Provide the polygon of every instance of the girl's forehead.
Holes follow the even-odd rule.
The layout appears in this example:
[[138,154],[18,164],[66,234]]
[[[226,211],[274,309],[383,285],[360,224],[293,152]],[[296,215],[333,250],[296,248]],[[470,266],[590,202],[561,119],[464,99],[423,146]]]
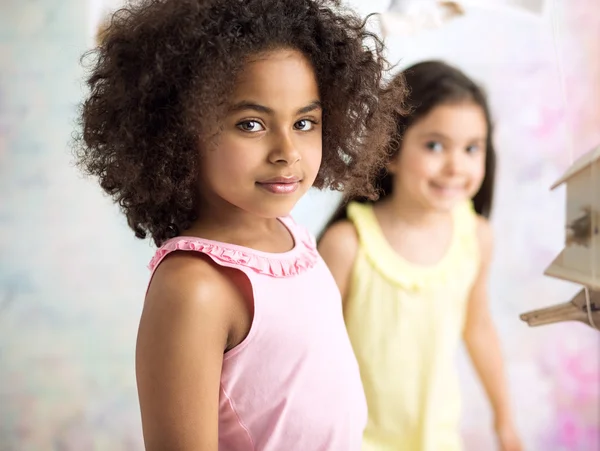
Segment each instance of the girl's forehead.
[[304,54],[297,50],[291,49],[279,49],[260,53],[248,59],[242,68],[236,82],[236,87],[242,88],[254,85],[258,83],[271,83],[275,80],[283,78],[285,79],[290,78],[299,83],[302,78],[308,78],[311,82],[315,80],[315,74],[311,64]]
[[487,122],[484,109],[479,105],[473,102],[460,102],[462,103],[442,104],[433,108],[421,118],[414,123],[414,127],[423,129],[432,127],[453,128],[460,126],[468,126],[468,128],[480,128],[487,129]]
[[235,83],[232,94],[232,104],[246,102],[295,103],[303,104],[319,100],[318,86],[315,73],[311,65],[305,56],[298,51],[285,49],[265,53],[248,61]]

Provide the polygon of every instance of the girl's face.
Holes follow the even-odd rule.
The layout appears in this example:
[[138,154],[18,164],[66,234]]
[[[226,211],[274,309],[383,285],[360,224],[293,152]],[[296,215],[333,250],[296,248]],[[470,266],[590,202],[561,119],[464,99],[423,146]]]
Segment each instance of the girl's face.
[[312,66],[303,54],[295,50],[283,49],[263,53],[250,60],[244,68],[232,94],[231,105],[217,140],[203,151],[201,161],[201,178],[203,202],[209,202],[212,207],[240,210],[265,218],[281,217],[288,214],[303,194],[312,186],[320,166],[322,151],[322,112],[317,81]]
[[393,194],[398,197],[424,208],[439,211],[449,211],[457,204],[467,199],[471,199],[478,192],[485,174],[486,143],[488,128],[484,112],[477,104],[468,102],[455,104],[443,104],[434,108],[425,116],[409,126],[403,137],[401,150],[389,165],[389,170],[394,176]]

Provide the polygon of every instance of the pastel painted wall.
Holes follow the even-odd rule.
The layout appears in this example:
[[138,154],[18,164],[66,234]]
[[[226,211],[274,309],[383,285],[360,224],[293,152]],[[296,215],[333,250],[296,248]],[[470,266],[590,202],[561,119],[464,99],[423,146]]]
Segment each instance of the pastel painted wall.
[[117,211],[91,181],[84,181],[72,167],[68,145],[74,124],[76,107],[81,97],[79,57],[89,43],[87,3],[80,0],[1,0],[0,5],[0,451],[98,450],[119,451],[142,449],[133,364],[133,353],[137,324],[147,276],[145,266],[152,252],[149,243],[134,241]]
[[[77,59],[90,43],[89,20],[91,13],[85,2],[77,0],[3,0],[0,6],[0,451],[84,450],[133,451],[142,449],[133,364],[136,329],[148,274],[145,266],[153,253],[149,243],[136,240],[117,211],[92,182],[81,178],[72,166],[68,145],[81,92],[82,71]],[[477,10],[441,29],[410,38],[389,38],[389,57],[404,66],[423,58],[439,57],[458,64],[488,87],[497,125],[496,139],[500,155],[498,191],[493,220],[497,242],[491,285],[492,306],[502,337],[517,417],[528,451],[592,451],[600,449],[600,334],[577,323],[528,329],[517,317],[523,311],[568,300],[578,287],[542,276],[543,271],[563,246],[564,192],[547,190],[571,161],[568,142],[573,142],[573,157],[600,142],[600,4],[595,0],[557,0],[556,50],[550,20],[534,21],[516,16],[493,16]],[[464,432],[469,450],[493,450],[489,412],[481,389],[463,355],[460,360],[465,398]],[[296,207],[296,217],[317,232],[327,216],[311,214],[312,208],[331,209],[338,196],[313,192]],[[351,0],[363,13],[385,10],[388,0]],[[563,102],[559,73],[563,72],[567,103]]]

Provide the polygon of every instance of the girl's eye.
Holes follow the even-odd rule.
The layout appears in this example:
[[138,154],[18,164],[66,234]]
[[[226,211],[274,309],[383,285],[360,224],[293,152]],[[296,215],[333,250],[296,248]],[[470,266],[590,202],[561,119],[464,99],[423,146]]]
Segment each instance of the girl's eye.
[[427,143],[426,144],[426,148],[434,152],[441,152],[443,149],[443,145],[439,142],[432,141]]
[[471,145],[466,148],[467,153],[469,153],[469,154],[478,152],[480,149],[480,147],[476,145]]
[[258,121],[250,120],[248,121],[244,121],[238,124],[237,125],[238,128],[243,131],[248,132],[254,132],[263,131],[264,127]]
[[314,122],[306,119],[298,121],[294,124],[294,127],[298,130],[304,131],[308,131],[312,130],[314,126]]

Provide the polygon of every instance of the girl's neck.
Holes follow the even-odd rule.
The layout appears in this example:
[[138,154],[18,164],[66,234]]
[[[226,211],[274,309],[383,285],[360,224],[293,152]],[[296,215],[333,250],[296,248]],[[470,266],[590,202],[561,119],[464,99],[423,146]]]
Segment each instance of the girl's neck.
[[381,209],[388,218],[391,223],[401,223],[413,227],[429,228],[439,226],[440,221],[445,222],[451,217],[451,212],[447,211],[439,211],[425,206],[409,196],[398,193],[392,195],[378,203]]
[[210,211],[210,215],[206,214],[207,209],[203,210],[205,214],[200,216],[183,234],[237,245],[255,249],[266,252],[280,253],[290,250],[294,245],[294,240],[285,226],[276,218],[263,218],[238,209],[215,209]]
[[278,220],[274,218],[262,218],[239,211],[238,215],[231,212],[223,214],[215,214],[211,213],[210,218],[205,215],[199,217],[192,225],[189,230],[191,232],[197,232],[204,235],[240,236],[257,235],[263,235],[273,231],[273,227],[278,227]]

